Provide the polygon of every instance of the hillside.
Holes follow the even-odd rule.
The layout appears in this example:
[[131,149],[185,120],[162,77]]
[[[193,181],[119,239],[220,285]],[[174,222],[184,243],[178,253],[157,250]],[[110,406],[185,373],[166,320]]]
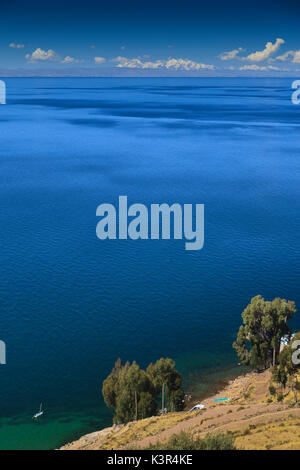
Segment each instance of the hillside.
[[[292,395],[287,388],[282,401],[278,401],[278,396],[282,391],[278,386],[275,395],[270,395],[269,390],[271,383],[270,370],[260,374],[252,373],[239,377],[233,381],[221,392],[203,401],[208,409],[203,411],[172,413],[162,416],[153,417],[124,425],[115,426],[84,436],[80,439],[65,446],[61,450],[132,449],[143,449],[166,442],[173,435],[185,431],[195,436],[203,437],[209,433],[223,433],[230,432],[234,435],[235,445],[238,449],[300,449],[300,407],[294,404]],[[230,398],[229,402],[215,402],[214,399],[223,397]]]

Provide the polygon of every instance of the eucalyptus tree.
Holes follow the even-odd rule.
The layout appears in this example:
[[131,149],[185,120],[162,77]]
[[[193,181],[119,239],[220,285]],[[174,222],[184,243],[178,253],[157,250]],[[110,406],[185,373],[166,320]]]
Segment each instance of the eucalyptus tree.
[[156,392],[154,387],[145,371],[138,366],[135,361],[131,364],[127,361],[123,366],[120,360],[118,360],[109,376],[103,381],[102,392],[106,405],[115,411],[114,418],[114,423],[125,423],[130,421],[139,419],[141,417],[147,417],[156,414],[157,406]]
[[175,363],[172,359],[166,358],[161,358],[154,364],[150,364],[146,371],[141,369],[135,361],[131,364],[127,361],[123,366],[119,358],[110,374],[103,382],[102,388],[102,392],[104,400],[107,406],[114,410],[114,423],[125,423],[130,421],[148,417],[157,414],[159,396],[162,392],[162,407],[164,410],[166,397],[170,411],[180,411],[183,407],[184,393],[182,387],[182,377],[175,368]]
[[295,402],[297,402],[297,392],[300,388],[299,380],[300,364],[299,352],[300,342],[300,333],[297,333],[289,343],[282,350],[279,355],[278,364],[273,369],[272,373],[272,377],[275,382],[280,383],[284,387],[289,386],[293,392],[294,396]]
[[233,344],[242,363],[256,370],[263,370],[269,367],[274,366],[278,363],[278,359],[281,341],[283,337],[291,338],[291,330],[287,322],[292,318],[296,311],[294,302],[278,298],[271,301],[265,301],[261,294],[252,299],[250,304],[246,307],[242,314],[243,323],[239,329],[236,341]]
[[150,364],[147,369],[147,372],[157,390],[158,394],[161,389],[161,403],[162,411],[164,411],[167,397],[169,406],[172,411],[180,411],[183,407],[184,393],[182,387],[182,377],[179,372],[175,368],[175,361],[169,358],[161,358],[154,364]]

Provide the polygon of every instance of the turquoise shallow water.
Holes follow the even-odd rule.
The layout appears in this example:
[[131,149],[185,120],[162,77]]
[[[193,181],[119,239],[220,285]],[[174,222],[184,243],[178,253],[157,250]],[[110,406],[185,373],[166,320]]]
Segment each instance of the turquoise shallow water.
[[[268,298],[279,296],[299,302],[299,150],[300,108],[291,104],[291,79],[7,79],[7,105],[0,107],[0,224],[0,283],[1,339],[7,343],[7,365],[0,367],[0,448],[54,448],[80,435],[111,424],[111,415],[102,402],[101,384],[116,359],[135,360],[143,367],[162,356],[174,357],[193,395],[203,396],[220,384],[224,378],[239,373],[231,346],[240,322],[240,314],[251,298],[259,293]],[[117,203],[118,195],[128,195],[129,203],[205,203],[205,247],[200,252],[185,252],[183,241],[99,241],[96,237],[96,207],[103,202]],[[47,413],[37,424],[30,418],[38,409],[42,401]],[[300,321],[296,316],[293,326],[299,329]]]
[[79,413],[67,413],[62,410],[61,414],[54,412],[45,415],[38,420],[33,422],[28,414],[20,414],[7,418],[1,418],[1,424],[0,431],[1,449],[33,449],[37,450],[44,449],[54,449],[71,440],[91,431],[91,429],[100,429],[105,425],[102,420],[97,418],[97,409],[93,416],[89,416],[87,412]]

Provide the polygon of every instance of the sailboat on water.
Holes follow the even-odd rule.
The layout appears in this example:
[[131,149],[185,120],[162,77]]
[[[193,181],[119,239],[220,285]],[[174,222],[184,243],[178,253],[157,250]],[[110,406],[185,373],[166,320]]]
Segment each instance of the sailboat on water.
[[37,419],[38,418],[44,414],[44,411],[42,409],[42,403],[40,404],[40,408],[39,412],[36,413],[33,417],[33,419]]

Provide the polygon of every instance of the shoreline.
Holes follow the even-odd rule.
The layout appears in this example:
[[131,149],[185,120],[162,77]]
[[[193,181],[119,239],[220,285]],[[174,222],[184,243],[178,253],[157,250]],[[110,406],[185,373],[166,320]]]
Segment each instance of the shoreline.
[[[190,382],[187,388],[187,394],[192,394],[193,398],[189,403],[193,403],[195,401],[203,401],[208,399],[213,396],[214,396],[223,391],[233,382],[237,379],[246,375],[250,372],[249,368],[243,366],[239,366],[239,374],[236,367],[232,366],[227,368],[227,375],[226,373],[216,377],[214,380],[210,377],[214,376],[216,372],[209,371],[205,374],[201,373],[197,376],[196,374],[194,381],[190,381]],[[212,380],[207,380],[208,384],[207,389],[202,392],[197,393],[197,389],[195,390],[194,397],[193,394],[193,384],[197,385],[201,380],[202,376],[206,376]],[[216,374],[218,374],[217,370]]]
[[[257,373],[246,371],[234,377],[232,375],[226,379],[222,379],[223,385],[216,390],[209,392],[200,398],[194,397],[188,403],[183,411],[174,413],[169,413],[165,415],[166,417],[175,415],[184,417],[193,406],[201,401],[207,408],[213,406],[214,400],[225,397],[225,395],[230,395],[231,400],[230,404],[236,400],[235,393],[234,393],[236,389],[240,389],[249,379],[252,381],[252,377]],[[142,422],[146,420],[138,420],[140,421],[117,425],[112,425],[82,436],[78,439],[65,444],[57,450],[73,450],[84,449],[88,450],[90,446],[94,446],[96,442],[100,443],[99,451],[101,448],[101,444],[105,439],[110,437],[121,430],[131,426],[136,423]],[[161,418],[162,417],[158,415],[154,417],[145,419]]]

